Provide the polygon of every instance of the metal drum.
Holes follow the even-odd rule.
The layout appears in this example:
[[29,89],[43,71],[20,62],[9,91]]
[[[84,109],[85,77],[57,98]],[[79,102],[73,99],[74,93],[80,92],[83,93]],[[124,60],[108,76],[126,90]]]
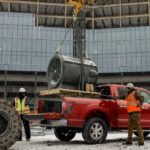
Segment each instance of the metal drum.
[[[60,55],[58,54],[56,54],[51,60],[48,66],[47,74],[48,84],[49,88],[57,88],[57,87],[74,89],[78,89],[81,79],[81,64],[79,59]],[[97,82],[98,70],[96,65],[93,61],[85,59],[84,60],[84,81],[86,83],[94,84]]]

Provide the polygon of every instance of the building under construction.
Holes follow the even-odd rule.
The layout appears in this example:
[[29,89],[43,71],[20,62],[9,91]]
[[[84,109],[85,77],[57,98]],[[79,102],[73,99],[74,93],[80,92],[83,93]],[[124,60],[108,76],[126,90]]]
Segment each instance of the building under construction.
[[[0,0],[0,98],[6,98],[10,100],[15,97],[19,88],[23,86],[27,89],[28,95],[32,98],[34,98],[40,90],[47,88],[46,72],[49,61],[55,52],[67,32],[67,35],[62,46],[61,53],[64,55],[72,56],[73,50],[73,34],[72,25],[73,17],[72,19],[73,6],[66,4],[65,0]],[[86,48],[88,57],[94,61],[97,65],[99,70],[99,77],[98,81],[100,84],[109,83],[119,83],[124,84],[128,82],[133,82],[135,85],[144,87],[150,90],[150,85],[149,81],[150,75],[150,16],[150,0],[110,0],[103,5],[87,6],[86,9]]]

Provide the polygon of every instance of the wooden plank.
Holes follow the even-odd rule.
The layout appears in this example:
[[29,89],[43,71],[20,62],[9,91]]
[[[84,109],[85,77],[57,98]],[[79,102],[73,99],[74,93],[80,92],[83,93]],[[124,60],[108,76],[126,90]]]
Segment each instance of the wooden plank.
[[60,90],[58,89],[50,89],[52,90],[48,90],[40,91],[40,96],[53,95],[60,94]]
[[96,92],[89,92],[76,90],[62,89],[52,89],[48,90],[45,90],[40,92],[40,96],[50,96],[59,95],[68,96],[79,97],[83,97],[96,98],[101,96],[101,94]]

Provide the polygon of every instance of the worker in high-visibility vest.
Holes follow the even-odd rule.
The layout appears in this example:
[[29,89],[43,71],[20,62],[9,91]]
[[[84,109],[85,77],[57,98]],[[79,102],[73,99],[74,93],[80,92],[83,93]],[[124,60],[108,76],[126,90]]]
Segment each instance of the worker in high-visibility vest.
[[126,142],[122,144],[128,145],[132,145],[133,143],[132,134],[133,136],[133,129],[135,128],[137,131],[139,140],[138,138],[138,145],[140,146],[144,145],[144,139],[142,130],[140,120],[141,112],[141,108],[143,100],[141,100],[141,98],[139,94],[132,83],[128,83],[127,85],[128,93],[126,99],[126,103],[128,115],[128,137]]
[[[26,95],[26,91],[25,88],[21,88],[20,87],[19,92],[18,96],[15,98],[14,105],[16,110],[20,116],[25,130],[26,140],[26,141],[30,141],[31,135],[30,126],[29,121],[24,119],[23,116],[24,114],[28,114],[30,112],[29,105],[29,101]],[[21,131],[19,140],[22,140],[22,133]]]

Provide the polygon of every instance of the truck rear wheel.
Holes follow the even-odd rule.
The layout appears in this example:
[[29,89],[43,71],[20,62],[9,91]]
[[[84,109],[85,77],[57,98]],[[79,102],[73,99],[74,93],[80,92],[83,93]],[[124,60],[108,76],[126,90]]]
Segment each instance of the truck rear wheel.
[[76,132],[71,129],[67,128],[55,128],[54,131],[55,136],[60,140],[62,141],[66,141],[67,142],[71,140],[75,137],[76,133]]
[[19,136],[21,129],[21,122],[18,116],[18,115],[13,107],[14,106],[12,106],[5,101],[0,101],[0,149],[7,149],[16,142],[19,137]]
[[89,144],[94,144],[103,143],[105,140],[107,136],[108,130],[107,126],[104,120],[99,118],[90,118],[92,119],[87,120],[84,126],[83,130],[82,135],[85,141]]

